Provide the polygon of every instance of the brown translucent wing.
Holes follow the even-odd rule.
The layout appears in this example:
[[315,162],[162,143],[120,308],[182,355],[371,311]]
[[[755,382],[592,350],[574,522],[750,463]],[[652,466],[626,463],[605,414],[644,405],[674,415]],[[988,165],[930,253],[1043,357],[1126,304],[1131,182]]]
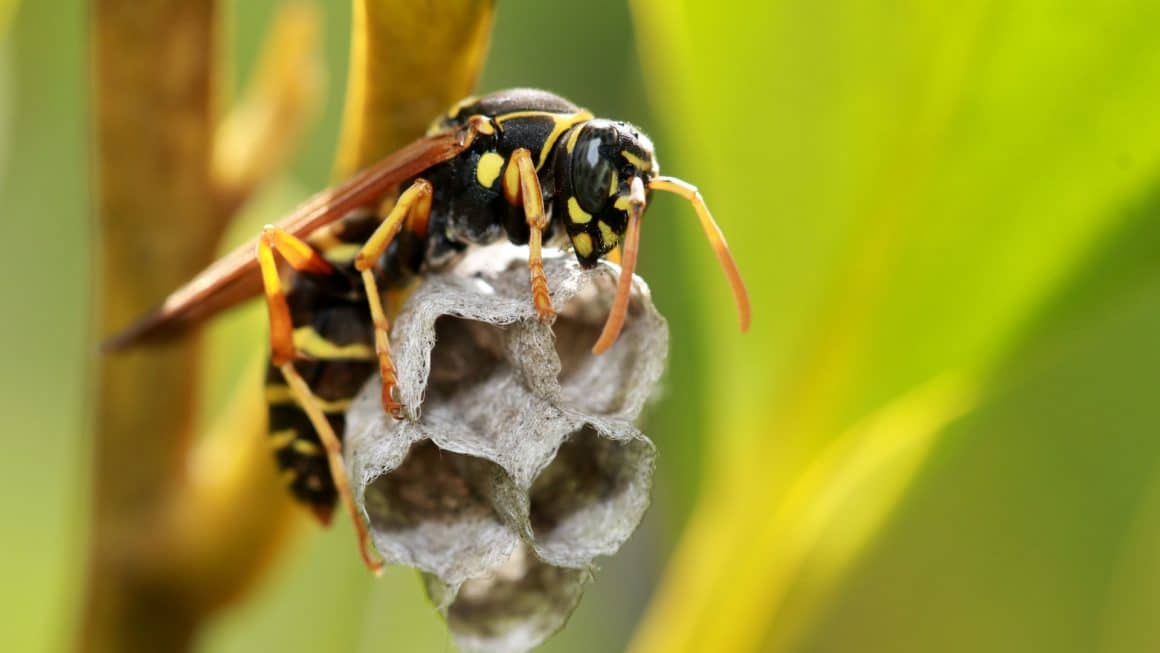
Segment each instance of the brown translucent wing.
[[[225,310],[260,294],[262,284],[255,252],[256,237],[208,267],[189,282],[168,296],[159,307],[126,329],[104,341],[102,350],[117,351],[139,344],[160,342],[171,339]],[[440,163],[453,159],[467,148],[466,132],[458,131],[425,137],[397,151],[378,163],[361,171],[344,183],[315,195],[278,223],[279,227],[299,237],[304,237],[356,209],[374,204],[401,183]]]

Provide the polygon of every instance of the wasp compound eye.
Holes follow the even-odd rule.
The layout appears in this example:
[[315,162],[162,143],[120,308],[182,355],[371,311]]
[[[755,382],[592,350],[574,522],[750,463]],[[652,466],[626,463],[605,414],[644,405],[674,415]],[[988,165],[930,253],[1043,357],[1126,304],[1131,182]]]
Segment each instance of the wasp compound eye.
[[586,128],[580,136],[572,153],[571,178],[574,195],[582,208],[589,213],[597,213],[603,208],[610,195],[614,166],[605,153],[615,145],[615,133],[610,130],[591,128]]

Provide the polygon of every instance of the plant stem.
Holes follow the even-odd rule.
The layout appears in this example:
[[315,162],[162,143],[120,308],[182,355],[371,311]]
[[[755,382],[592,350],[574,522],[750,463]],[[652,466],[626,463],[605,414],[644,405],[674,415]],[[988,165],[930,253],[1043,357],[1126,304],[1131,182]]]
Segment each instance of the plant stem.
[[[100,358],[93,449],[92,523],[79,649],[96,652],[189,651],[204,619],[242,594],[270,564],[292,522],[293,507],[277,481],[262,434],[265,424],[260,394],[261,366],[255,367],[249,393],[242,392],[209,437],[194,440],[199,362],[197,338]],[[97,185],[101,240],[96,298],[100,334],[108,335],[131,323],[212,261],[219,238],[232,213],[258,184],[285,164],[285,142],[293,141],[314,89],[303,74],[318,62],[303,42],[313,40],[315,12],[301,6],[292,9],[272,38],[270,74],[260,81],[255,100],[237,115],[241,130],[217,129],[215,73],[217,22],[214,0],[94,0],[92,4]],[[346,129],[344,161],[358,168],[422,132],[422,125],[448,101],[470,89],[486,49],[494,0],[470,0],[460,5],[417,3],[407,0],[355,0],[357,41],[351,84],[358,89],[346,112],[359,123]],[[414,53],[428,73],[397,85],[413,59],[397,59],[398,53]]]
[[353,16],[350,75],[348,81],[342,132],[336,168],[341,178],[375,162],[423,134],[430,122],[471,91],[479,74],[488,48],[496,0],[462,0],[443,2],[416,2],[412,0],[353,0]]
[[[96,0],[92,8],[98,205],[101,237],[96,299],[100,309],[99,330],[105,335],[127,324],[209,262],[226,219],[216,202],[210,175],[213,127],[212,74],[216,17],[212,0]],[[197,342],[187,339],[164,347],[99,358],[99,387],[93,447],[92,529],[80,648],[92,651],[181,651],[189,648],[198,617],[179,591],[154,572],[167,553],[158,547],[166,509],[181,486],[193,428],[198,369]]]

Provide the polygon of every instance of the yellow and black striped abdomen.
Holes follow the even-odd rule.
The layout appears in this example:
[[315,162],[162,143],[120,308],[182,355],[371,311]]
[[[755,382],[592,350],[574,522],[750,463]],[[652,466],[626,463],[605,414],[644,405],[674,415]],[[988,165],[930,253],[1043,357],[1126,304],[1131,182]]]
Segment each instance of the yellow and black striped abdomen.
[[[337,294],[334,287],[344,282],[344,278],[329,280],[296,275],[287,294],[293,318],[295,347],[304,358],[293,365],[319,400],[323,410],[339,438],[343,437],[345,422],[344,414],[351,400],[378,369],[373,346],[373,328],[366,307],[366,300],[357,292],[346,295]],[[269,443],[287,486],[296,499],[308,505],[323,523],[328,521],[336,500],[337,494],[322,442],[306,414],[297,402],[278,369],[271,365],[266,376],[266,394],[269,410]]]

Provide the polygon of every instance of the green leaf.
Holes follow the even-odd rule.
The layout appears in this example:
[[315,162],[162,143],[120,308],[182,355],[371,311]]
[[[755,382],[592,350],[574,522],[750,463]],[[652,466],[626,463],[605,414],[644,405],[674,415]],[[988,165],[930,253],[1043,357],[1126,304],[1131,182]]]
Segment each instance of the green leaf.
[[[812,609],[825,607],[826,592],[789,595],[784,612],[765,590],[731,596],[740,577],[752,588],[810,583],[822,568],[805,563],[790,582],[777,578],[792,552],[793,534],[769,528],[780,505],[837,435],[930,380],[962,371],[983,380],[983,397],[999,391],[1011,358],[1047,315],[1090,259],[1131,217],[1127,208],[1153,186],[1160,166],[1160,124],[1152,118],[1160,101],[1160,48],[1151,28],[1160,18],[1156,3],[1054,3],[1043,1],[884,4],[807,2],[747,3],[727,11],[703,3],[639,0],[633,5],[654,104],[665,109],[670,171],[698,182],[729,237],[754,297],[754,327],[747,336],[735,336],[728,296],[709,255],[681,262],[696,269],[708,327],[711,424],[703,435],[714,456],[704,495],[644,625],[641,650],[743,650],[789,643],[772,634],[803,632]],[[1149,347],[1143,328],[1118,334],[1128,350]],[[1042,466],[1034,471],[1062,483],[1066,469]],[[878,512],[882,494],[870,492],[857,500]],[[1107,390],[1121,385],[1111,367],[1103,372]],[[821,510],[821,488],[802,511]],[[848,481],[837,468],[829,482],[838,488]],[[1134,427],[1155,426],[1157,417],[1147,413]],[[1071,449],[1069,462],[1082,464],[1084,453]],[[863,604],[867,621],[875,621],[874,605]],[[730,632],[764,633],[735,640]],[[1028,600],[1044,598],[1028,586]],[[995,525],[986,535],[1003,537]]]
[[[1155,398],[1160,382],[1160,347],[1154,346],[1160,329],[1160,263],[1153,252],[1151,270],[1134,281],[1066,302],[1085,310],[1054,312],[995,374],[995,394],[949,431],[894,521],[848,579],[833,606],[802,646],[804,650],[888,649],[894,651],[1094,651],[1148,651],[1155,642],[1155,590],[1160,561],[1158,508],[1160,481],[1160,405]],[[1155,243],[1160,230],[1152,226],[1149,242]],[[1079,286],[1100,287],[1086,278]]]

